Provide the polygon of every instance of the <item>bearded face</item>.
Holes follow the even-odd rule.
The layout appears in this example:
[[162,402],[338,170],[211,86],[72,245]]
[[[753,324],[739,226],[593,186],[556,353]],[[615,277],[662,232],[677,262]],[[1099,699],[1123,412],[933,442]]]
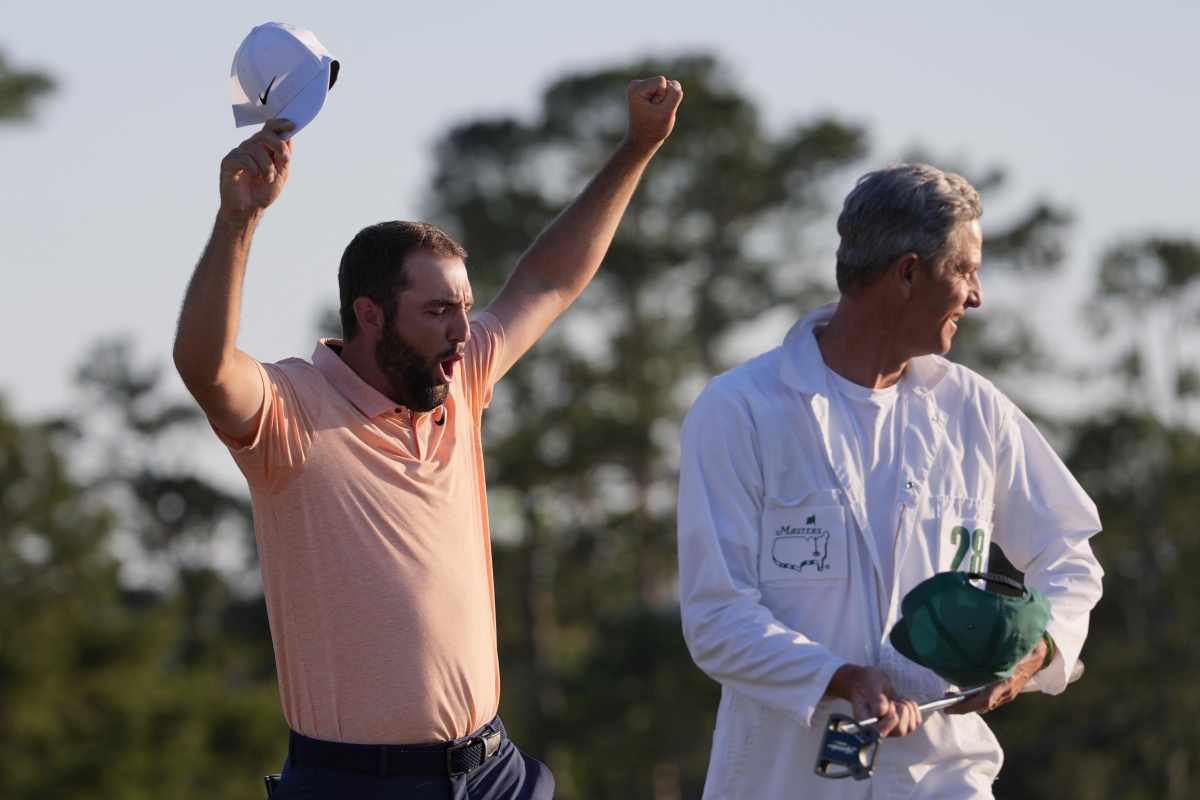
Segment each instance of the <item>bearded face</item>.
[[454,355],[454,350],[425,357],[406,340],[396,328],[392,315],[388,315],[384,331],[375,348],[376,363],[392,387],[392,397],[413,411],[430,411],[443,403],[449,392],[449,383],[443,367],[444,362]]
[[[391,303],[374,301],[363,307],[363,312],[382,311],[382,321],[377,317],[372,321],[378,337],[371,346],[370,354],[385,386],[377,387],[393,400],[415,412],[431,411],[445,402],[470,336],[469,314],[473,301],[465,266],[461,258],[443,256],[425,251],[416,251],[405,258],[406,288],[396,291]],[[369,298],[361,298],[355,303],[368,303]]]

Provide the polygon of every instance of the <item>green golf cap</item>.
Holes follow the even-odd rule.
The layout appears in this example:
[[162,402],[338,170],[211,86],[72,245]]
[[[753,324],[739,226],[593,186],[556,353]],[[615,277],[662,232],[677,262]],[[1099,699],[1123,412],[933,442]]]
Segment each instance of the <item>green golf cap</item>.
[[[1048,601],[1042,593],[1004,576],[980,573],[943,572],[923,581],[906,594],[901,605],[902,617],[892,629],[890,639],[894,647],[909,659],[928,668],[946,680],[960,687],[973,687],[1009,678],[1014,667],[1030,653],[1044,634],[1050,617]],[[1002,585],[1018,591],[1019,595],[1001,594],[971,585],[973,580]]]

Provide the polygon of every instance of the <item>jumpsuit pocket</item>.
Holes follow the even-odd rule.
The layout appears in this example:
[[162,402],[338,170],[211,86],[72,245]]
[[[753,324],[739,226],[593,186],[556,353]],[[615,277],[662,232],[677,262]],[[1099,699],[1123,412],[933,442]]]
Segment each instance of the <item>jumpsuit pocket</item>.
[[809,494],[799,501],[768,499],[761,517],[759,575],[761,584],[800,583],[845,579],[849,576],[847,531],[845,510],[836,491],[822,491]]

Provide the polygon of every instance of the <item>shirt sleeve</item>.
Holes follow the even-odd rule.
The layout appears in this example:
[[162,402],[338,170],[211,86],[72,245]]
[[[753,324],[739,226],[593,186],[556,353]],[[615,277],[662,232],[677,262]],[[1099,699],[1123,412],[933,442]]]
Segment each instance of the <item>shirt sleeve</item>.
[[291,476],[303,467],[311,448],[315,432],[314,415],[286,369],[280,365],[255,362],[263,388],[263,399],[253,431],[246,439],[238,440],[224,434],[213,425],[213,430],[228,449],[252,489],[274,491],[283,486]]
[[1020,410],[1010,404],[1008,416],[1001,429],[997,458],[995,540],[1015,566],[1024,572],[1026,584],[1042,591],[1050,602],[1051,618],[1047,629],[1058,649],[1057,657],[1038,677],[1043,692],[1056,695],[1066,688],[1069,676],[1078,659],[1088,631],[1090,613],[1102,594],[1102,569],[1089,544],[1089,538],[1102,530],[1097,508],[1034,425]]
[[507,354],[506,337],[500,320],[492,313],[483,310],[470,324],[471,335],[464,353],[464,372],[467,396],[476,414],[487,408],[492,399],[494,386],[513,364]]
[[758,586],[758,537],[764,490],[753,424],[747,409],[734,399],[723,397],[711,384],[693,407],[683,425],[678,516],[681,609],[685,641],[697,666],[723,686],[789,715],[808,726],[834,672],[845,663],[822,645],[781,623],[763,603]]

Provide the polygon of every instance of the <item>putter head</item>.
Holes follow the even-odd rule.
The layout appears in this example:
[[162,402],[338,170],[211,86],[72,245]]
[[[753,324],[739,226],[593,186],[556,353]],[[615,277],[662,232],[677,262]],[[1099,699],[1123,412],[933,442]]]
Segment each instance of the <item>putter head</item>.
[[857,780],[863,780],[871,777],[879,743],[879,732],[872,726],[861,727],[850,717],[836,713],[831,715],[826,724],[815,769],[816,774],[824,778],[839,779],[851,777]]

